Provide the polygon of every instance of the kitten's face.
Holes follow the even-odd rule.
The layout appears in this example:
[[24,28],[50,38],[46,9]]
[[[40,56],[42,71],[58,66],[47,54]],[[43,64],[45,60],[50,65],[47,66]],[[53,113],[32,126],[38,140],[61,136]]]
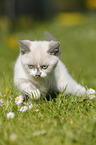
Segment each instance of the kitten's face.
[[[59,55],[58,48],[59,42],[57,46],[57,42],[54,43],[52,40],[51,42],[45,41],[33,41],[33,42],[28,40],[28,41],[26,40],[21,42],[23,42],[22,44],[20,41],[21,45],[20,43],[21,49],[21,61],[24,68],[27,73],[31,76],[37,79],[38,78],[43,78],[48,77],[55,68],[58,62],[58,57],[57,52]],[[54,45],[55,47],[56,45],[56,51],[55,49]],[[53,48],[55,50],[52,50]],[[52,46],[52,49],[51,48]]]

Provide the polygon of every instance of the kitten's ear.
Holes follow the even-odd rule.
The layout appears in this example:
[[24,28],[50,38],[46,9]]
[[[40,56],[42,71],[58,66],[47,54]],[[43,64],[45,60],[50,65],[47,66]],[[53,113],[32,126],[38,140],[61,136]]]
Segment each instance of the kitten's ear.
[[29,50],[31,44],[29,40],[20,40],[19,43],[20,47],[20,51],[22,55],[26,53],[30,52],[30,48]]
[[59,56],[60,56],[61,52],[60,47],[60,42],[55,41],[51,41],[49,44],[49,48],[48,53],[50,53],[50,55]]
[[55,42],[56,40],[49,32],[45,31],[45,35],[48,41],[54,40]]

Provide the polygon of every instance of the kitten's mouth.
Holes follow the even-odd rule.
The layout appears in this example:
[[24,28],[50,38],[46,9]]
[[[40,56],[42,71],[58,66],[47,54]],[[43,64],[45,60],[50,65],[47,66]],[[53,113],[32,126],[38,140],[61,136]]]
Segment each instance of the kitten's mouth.
[[35,78],[40,78],[40,76],[35,76]]

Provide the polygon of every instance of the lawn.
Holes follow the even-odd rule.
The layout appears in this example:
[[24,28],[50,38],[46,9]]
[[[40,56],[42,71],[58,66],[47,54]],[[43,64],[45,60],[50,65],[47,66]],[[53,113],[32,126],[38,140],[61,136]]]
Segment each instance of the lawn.
[[[3,103],[0,103],[0,145],[39,145],[37,144],[46,145],[95,145],[96,143],[96,98],[92,99],[82,97],[78,98],[75,96],[65,96],[65,94],[59,94],[56,99],[52,100],[50,96],[50,101],[41,98],[40,100],[36,101],[32,101],[33,107],[29,108],[25,112],[21,112],[15,102],[15,98],[19,95],[19,93],[14,86],[13,82],[13,78],[14,64],[19,53],[19,49],[18,40],[26,39],[35,40],[45,40],[44,31],[49,31],[61,43],[61,48],[62,52],[61,59],[67,67],[69,72],[76,81],[81,84],[90,88],[96,89],[96,66],[95,68],[96,60],[96,19],[93,17],[89,17],[81,24],[69,26],[65,26],[54,20],[49,22],[45,22],[32,24],[32,27],[26,28],[26,25],[20,27],[16,27],[16,30],[0,29],[0,99],[2,99]],[[14,118],[7,118],[7,113],[14,112],[15,115]],[[28,105],[24,104],[26,106]]]

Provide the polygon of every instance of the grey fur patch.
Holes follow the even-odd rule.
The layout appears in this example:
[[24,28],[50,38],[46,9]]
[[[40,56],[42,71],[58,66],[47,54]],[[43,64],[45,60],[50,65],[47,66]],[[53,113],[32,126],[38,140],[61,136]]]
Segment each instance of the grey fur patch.
[[60,42],[55,41],[51,41],[49,45],[49,48],[48,53],[50,53],[50,55],[59,56],[61,53],[60,46]]
[[19,43],[20,47],[20,51],[23,56],[25,53],[29,53],[30,51],[29,46],[30,48],[30,41],[28,40],[20,40]]

